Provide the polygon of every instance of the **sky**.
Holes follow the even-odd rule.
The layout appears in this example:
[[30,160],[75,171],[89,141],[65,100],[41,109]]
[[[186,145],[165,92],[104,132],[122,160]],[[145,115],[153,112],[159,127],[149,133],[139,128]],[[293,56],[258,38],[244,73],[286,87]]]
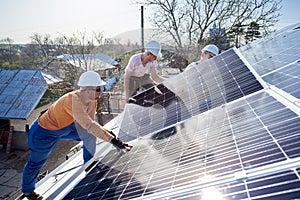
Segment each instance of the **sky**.
[[[52,38],[62,35],[70,36],[75,33],[82,32],[89,34],[96,32],[102,32],[107,37],[112,37],[121,33],[141,28],[141,7],[133,3],[132,0],[0,0],[0,39],[9,38],[13,39],[14,43],[30,43],[30,36],[36,33],[43,35],[50,34]],[[300,4],[300,0],[282,0],[282,15],[278,24],[278,29],[288,25],[300,22],[300,11],[299,13]],[[152,28],[147,18],[151,11],[144,10],[144,28]]]

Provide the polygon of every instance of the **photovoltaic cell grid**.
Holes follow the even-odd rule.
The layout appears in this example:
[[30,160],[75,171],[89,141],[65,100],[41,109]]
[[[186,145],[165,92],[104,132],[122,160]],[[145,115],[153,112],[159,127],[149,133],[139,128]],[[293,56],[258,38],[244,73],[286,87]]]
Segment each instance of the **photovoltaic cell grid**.
[[[267,93],[263,91],[255,95],[212,110],[192,118],[177,126],[177,132],[167,137],[160,137],[156,135],[131,142],[134,146],[131,153],[121,156],[114,151],[110,152],[87,176],[81,183],[79,183],[64,199],[129,199],[141,197],[148,198],[157,193],[162,192],[169,194],[178,188],[189,187],[194,184],[199,185],[196,191],[191,190],[184,195],[179,191],[170,199],[201,199],[210,194],[212,200],[217,198],[226,199],[262,199],[268,197],[272,199],[288,199],[300,197],[300,189],[299,170],[281,169],[268,174],[269,175],[245,179],[232,179],[231,175],[243,171],[248,171],[288,160],[292,160],[300,157],[300,141],[294,139],[300,137],[300,117]],[[206,182],[211,183],[211,187],[204,186]]]
[[193,68],[165,81],[165,82],[147,90],[133,97],[129,104],[126,105],[122,121],[119,127],[120,131],[119,135],[121,139],[127,141],[133,138],[139,137],[168,128],[192,116],[194,116],[252,93],[261,90],[263,87],[236,53],[234,49],[230,49],[219,56],[204,63],[199,67]]
[[299,85],[300,77],[300,68],[299,70],[300,60],[299,56],[300,54],[300,47],[299,43],[300,31],[300,23],[286,28],[278,32],[276,32],[270,37],[266,39],[262,40],[258,40],[243,47],[239,49],[244,56],[251,65],[261,76],[266,82],[279,88],[291,95],[299,99],[300,97],[300,88],[296,86]]
[[[166,88],[160,86],[159,90],[171,91],[169,98],[175,93],[179,101],[175,107],[185,114],[183,118],[175,122],[176,126],[172,130],[166,129],[164,123],[168,120],[161,120],[158,114],[166,114],[166,109],[171,103],[165,109],[164,104],[151,104],[151,99],[146,98],[145,105],[131,104],[120,117],[117,124],[120,136],[127,138],[134,147],[130,153],[121,155],[114,151],[108,153],[64,199],[203,199],[300,199],[300,150],[299,146],[300,126],[299,114],[285,102],[290,100],[275,96],[271,88],[264,89],[260,86],[251,91],[244,92],[248,81],[258,83],[255,77],[244,80],[243,69],[238,74],[239,68],[234,74],[228,63],[215,64],[225,58],[225,54],[221,54],[223,59],[213,59],[192,71],[185,72],[165,83]],[[290,88],[299,88],[299,83],[294,73],[297,68],[297,61],[285,62],[284,66],[279,66],[265,70],[264,66],[256,64],[256,70],[271,84],[285,91],[296,91]],[[143,110],[151,108],[164,111],[156,112],[150,110],[148,116],[153,115],[159,119],[145,129],[141,121],[129,120],[124,125],[124,120],[135,113],[144,113],[140,117],[146,116]],[[258,42],[261,49],[254,49],[258,54],[251,53],[243,54],[249,63],[253,64],[250,54],[256,57],[270,43],[268,39]],[[134,136],[122,129],[127,124],[137,131]],[[158,133],[154,127],[157,121],[165,121],[159,127],[163,130]],[[125,112],[136,107],[135,112]],[[244,89],[239,90],[241,84],[245,84]],[[144,129],[147,133],[137,134]],[[297,92],[289,93],[297,97]],[[286,35],[292,32],[288,28]],[[272,42],[279,44],[279,39]],[[198,79],[198,82],[189,81]],[[279,33],[284,35],[284,30]],[[185,82],[189,85],[182,86]],[[295,41],[299,45],[299,39]]]

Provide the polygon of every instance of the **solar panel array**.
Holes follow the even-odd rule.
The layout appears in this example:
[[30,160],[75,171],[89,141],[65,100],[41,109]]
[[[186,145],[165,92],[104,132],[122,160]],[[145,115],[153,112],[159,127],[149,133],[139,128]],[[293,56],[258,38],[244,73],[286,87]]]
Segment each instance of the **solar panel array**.
[[[272,43],[272,48],[283,49],[288,43],[281,42],[281,38],[287,41],[294,41],[293,49],[298,49],[300,45],[300,30],[290,26],[288,29],[280,32],[269,39],[264,39],[238,50],[234,49],[229,50],[191,70],[186,71],[168,80],[163,84],[135,96],[125,109],[123,113],[107,126],[117,132],[122,139],[130,142],[134,147],[131,152],[121,156],[115,149],[105,155],[86,176],[83,180],[66,195],[64,199],[296,199],[300,198],[300,110],[298,104],[299,74],[298,69],[300,54],[292,55],[287,59],[281,58],[282,65],[272,66],[273,59],[255,59]],[[267,57],[274,57],[277,52],[272,50]]]

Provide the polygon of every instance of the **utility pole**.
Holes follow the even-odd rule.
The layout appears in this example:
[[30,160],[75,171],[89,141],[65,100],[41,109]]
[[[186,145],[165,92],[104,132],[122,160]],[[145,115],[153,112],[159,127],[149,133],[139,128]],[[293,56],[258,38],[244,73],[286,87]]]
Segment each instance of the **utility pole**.
[[144,8],[145,7],[141,6],[141,40],[142,48],[142,52],[144,52],[144,15],[143,17],[144,13],[143,10]]

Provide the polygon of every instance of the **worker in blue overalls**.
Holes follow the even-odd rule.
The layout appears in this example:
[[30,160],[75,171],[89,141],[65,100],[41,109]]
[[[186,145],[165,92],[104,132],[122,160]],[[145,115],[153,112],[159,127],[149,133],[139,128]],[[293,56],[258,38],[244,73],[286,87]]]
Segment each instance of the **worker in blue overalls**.
[[96,72],[88,71],[81,75],[78,82],[79,90],[65,94],[49,107],[32,125],[28,133],[28,146],[30,150],[30,155],[24,168],[22,180],[22,191],[27,199],[34,200],[41,200],[43,197],[35,192],[36,182],[40,170],[46,162],[49,156],[55,147],[59,140],[72,140],[83,141],[83,158],[85,163],[93,157],[96,147],[96,139],[99,138],[105,141],[112,143],[115,147],[123,152],[126,152],[130,150],[132,146],[123,142],[115,136],[112,132],[107,130],[95,121],[96,107],[97,100],[100,96],[102,92],[102,87],[105,83]]

